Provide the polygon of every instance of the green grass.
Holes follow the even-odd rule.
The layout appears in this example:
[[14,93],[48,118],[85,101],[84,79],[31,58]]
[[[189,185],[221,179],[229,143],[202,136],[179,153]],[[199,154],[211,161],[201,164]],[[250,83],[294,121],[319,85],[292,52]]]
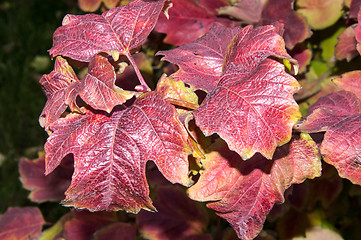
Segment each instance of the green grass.
[[[4,212],[9,206],[23,206],[31,204],[27,197],[28,191],[23,189],[19,180],[18,167],[18,158],[25,155],[29,155],[29,149],[35,147],[42,147],[48,136],[38,123],[38,119],[46,100],[38,82],[42,74],[51,72],[53,63],[46,51],[52,47],[52,35],[56,28],[60,26],[64,15],[77,11],[76,1],[69,4],[64,1],[28,0],[11,0],[0,3],[0,30],[1,34],[0,43],[0,153],[6,158],[1,162],[0,189],[0,213]],[[39,56],[43,56],[39,61],[35,61]]]

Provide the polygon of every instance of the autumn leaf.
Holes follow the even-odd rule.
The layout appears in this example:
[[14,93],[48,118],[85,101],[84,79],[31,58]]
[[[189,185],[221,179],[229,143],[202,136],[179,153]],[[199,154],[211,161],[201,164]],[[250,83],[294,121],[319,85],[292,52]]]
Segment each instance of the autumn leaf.
[[40,211],[37,207],[26,207],[22,208],[18,207],[11,207],[0,217],[0,239],[7,240],[21,240],[36,239],[41,233],[42,228],[45,223],[42,215]]
[[78,109],[76,102],[76,98],[78,94],[78,89],[80,82],[77,77],[73,70],[64,58],[58,57],[55,62],[54,69],[51,73],[47,75],[43,75],[40,81],[43,90],[48,99],[44,108],[39,118],[39,124],[43,127],[48,131],[48,126],[62,115],[68,106],[69,106],[72,112]]
[[298,89],[298,84],[293,77],[285,73],[283,65],[272,60],[266,60],[258,66],[250,76],[245,75],[243,71],[237,71],[234,69],[225,72],[222,76],[221,81],[217,88],[210,93],[200,107],[194,112],[196,123],[207,136],[216,133],[227,142],[231,150],[236,151],[244,159],[250,159],[257,151],[271,160],[274,151],[277,146],[287,143],[290,138],[293,125],[299,116],[298,107],[291,95]]
[[235,230],[240,239],[254,239],[261,230],[267,215],[275,203],[284,201],[284,191],[292,184],[303,182],[307,178],[314,178],[321,175],[321,164],[317,146],[308,135],[305,134],[298,138],[293,139],[290,143],[279,148],[275,152],[273,160],[268,160],[260,155],[256,155],[248,161],[243,161],[238,154],[229,150],[225,144],[219,142],[213,145],[210,152],[205,160],[202,160],[204,171],[202,171],[198,182],[189,189],[188,193],[191,198],[195,200],[208,202],[206,206],[214,210],[217,214],[228,221]]
[[142,235],[145,239],[156,240],[170,239],[179,240],[188,239],[211,240],[211,235],[203,234],[206,228],[208,219],[207,218],[207,213],[204,207],[188,198],[186,194],[180,188],[168,187],[163,186],[157,189],[157,195],[158,199],[155,201],[155,205],[158,211],[155,214],[147,211],[141,211],[137,217],[137,224]]
[[169,19],[162,15],[160,15],[159,19],[155,28],[156,31],[167,34],[166,39],[165,37],[164,42],[178,46],[186,44],[191,42],[195,40],[205,34],[211,27],[214,21],[214,17],[207,13],[207,11],[199,5],[193,0],[172,0],[173,6],[168,10],[169,15]]
[[218,13],[221,15],[226,15],[230,16],[247,23],[252,24],[259,22],[261,20],[261,16],[263,8],[266,2],[266,0],[247,0],[245,1],[237,1],[233,4],[228,5],[221,7],[223,8],[218,9]]
[[283,36],[287,49],[293,49],[297,43],[303,42],[305,39],[309,38],[312,34],[305,18],[300,14],[295,11],[293,7],[294,5],[294,0],[268,0],[263,9],[261,19],[259,23],[263,25],[279,23],[284,24],[284,31]]
[[26,158],[21,158],[19,163],[19,167],[20,179],[22,183],[24,188],[31,191],[29,196],[30,200],[34,202],[41,203],[47,201],[59,201],[64,199],[64,193],[70,184],[71,177],[73,173],[73,162],[71,157],[68,157],[62,161],[61,165],[53,171],[53,172],[46,176],[44,175],[45,169],[45,155],[43,155],[37,159],[32,161]]
[[[180,70],[170,76],[177,81],[179,80],[191,85],[194,89],[201,89],[207,91],[213,90],[216,86],[222,73],[222,66],[228,45],[232,39],[240,29],[239,27],[226,27],[216,22],[209,31],[202,37],[190,43],[174,49],[166,51],[159,51],[156,55],[165,55],[162,59],[178,65]],[[222,39],[218,37],[222,35]]]
[[346,59],[348,62],[355,57],[359,55],[358,51],[357,50],[357,42],[355,36],[355,32],[354,28],[357,26],[353,25],[351,26],[346,28],[338,37],[338,41],[335,47],[335,55],[338,60],[341,60]]
[[105,12],[101,15],[93,14],[88,14],[80,16],[67,14],[64,18],[62,24],[54,33],[53,38],[53,47],[48,51],[52,57],[60,55],[68,57],[79,61],[88,62],[97,54],[103,52],[112,56],[116,62],[121,54],[130,58],[130,50],[139,47],[145,41],[149,34],[153,29],[162,10],[166,0],[150,1],[136,0],[126,5],[118,7]]
[[341,77],[333,79],[333,82],[339,87],[346,91],[349,91],[355,94],[355,96],[359,98],[361,101],[361,71],[359,70],[355,71],[351,71],[341,75]]
[[127,100],[133,97],[134,92],[124,90],[114,85],[116,78],[113,66],[108,62],[106,58],[96,55],[91,61],[89,65],[89,70],[82,81],[79,81],[73,70],[68,64],[66,60],[61,57],[57,57],[54,70],[49,74],[42,77],[40,81],[43,89],[46,94],[48,99],[39,119],[40,124],[48,131],[49,125],[60,117],[69,105],[71,112],[80,111],[76,103],[76,97],[79,96],[94,109],[110,112],[114,107],[114,106],[123,104]]
[[304,122],[300,127],[301,130],[309,132],[326,131],[325,135],[320,148],[325,161],[335,167],[341,177],[346,178],[353,182],[355,184],[361,185],[360,164],[361,134],[360,121],[361,123],[361,101],[352,92],[346,91],[339,91],[320,98],[315,104],[311,105],[308,116]]
[[359,0],[352,0],[350,5],[350,9],[349,16],[351,18],[357,18],[361,5],[361,1]]
[[75,169],[71,184],[66,193],[66,199],[62,202],[66,205],[81,208],[87,208],[94,211],[105,210],[118,210],[123,209],[129,212],[138,212],[141,208],[154,210],[149,194],[149,188],[146,181],[145,170],[146,161],[150,160],[154,162],[165,177],[173,183],[180,183],[187,186],[191,183],[188,177],[188,163],[187,156],[192,152],[187,143],[188,134],[177,118],[176,109],[156,93],[149,93],[137,99],[133,105],[125,109],[116,109],[110,116],[85,110],[85,115],[72,114],[53,123],[50,127],[53,132],[48,139],[45,146],[46,156],[46,174],[52,172],[66,155],[74,153]]

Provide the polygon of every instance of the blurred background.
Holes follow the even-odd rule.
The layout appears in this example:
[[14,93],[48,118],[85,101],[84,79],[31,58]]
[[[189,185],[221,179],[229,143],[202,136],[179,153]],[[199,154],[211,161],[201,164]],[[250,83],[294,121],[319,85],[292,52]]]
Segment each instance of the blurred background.
[[[23,156],[34,158],[42,148],[48,135],[39,125],[38,118],[45,104],[46,99],[38,82],[43,74],[49,74],[53,67],[53,62],[47,52],[52,46],[52,36],[57,27],[61,26],[62,18],[68,13],[77,14],[81,13],[77,5],[77,1],[65,0],[50,1],[38,0],[12,0],[0,2],[0,127],[0,211],[2,213],[10,206],[36,205],[27,200],[28,191],[24,190],[19,180],[18,165],[19,158]],[[52,209],[60,203],[48,203]]]

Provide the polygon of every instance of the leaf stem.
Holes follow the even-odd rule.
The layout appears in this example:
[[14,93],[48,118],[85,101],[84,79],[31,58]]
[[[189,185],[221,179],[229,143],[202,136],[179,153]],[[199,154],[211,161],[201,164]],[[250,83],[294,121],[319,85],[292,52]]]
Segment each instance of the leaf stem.
[[136,64],[133,58],[129,52],[128,53],[127,51],[126,56],[129,60],[134,69],[140,83],[144,88],[144,90],[148,91],[152,91],[151,90],[145,81],[141,74],[139,69]]

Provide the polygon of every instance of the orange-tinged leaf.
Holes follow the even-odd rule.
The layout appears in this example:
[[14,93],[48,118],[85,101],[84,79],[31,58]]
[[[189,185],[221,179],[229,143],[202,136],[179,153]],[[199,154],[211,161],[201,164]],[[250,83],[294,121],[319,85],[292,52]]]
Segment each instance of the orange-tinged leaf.
[[126,5],[118,7],[105,12],[101,15],[89,14],[78,16],[68,14],[64,17],[62,25],[54,32],[53,39],[53,46],[49,51],[51,56],[62,55],[79,61],[88,62],[98,53],[104,52],[112,56],[117,60],[116,56],[123,55],[130,56],[130,50],[134,49],[142,44],[153,29],[162,10],[166,0],[148,1],[140,0],[136,0]]
[[323,29],[332,25],[340,18],[343,13],[344,0],[299,0],[295,3],[298,8],[297,12],[305,16],[308,22],[313,29]]
[[46,156],[46,174],[52,172],[64,157],[70,153],[74,155],[74,172],[71,184],[66,193],[66,199],[62,202],[66,205],[81,208],[87,208],[94,211],[105,210],[124,210],[136,213],[142,208],[154,210],[149,194],[149,188],[146,180],[145,171],[146,162],[150,160],[154,162],[165,177],[171,182],[186,185],[191,184],[188,175],[188,156],[191,152],[191,148],[187,145],[188,134],[177,118],[177,113],[174,107],[166,101],[157,93],[152,92],[138,98],[132,106],[125,109],[116,109],[110,116],[85,110],[85,115],[71,114],[66,117],[55,122],[50,127],[53,132],[48,139],[45,146]]
[[341,75],[341,77],[333,79],[333,82],[339,87],[346,91],[349,91],[353,93],[361,100],[361,71],[359,70],[355,71],[351,71]]
[[21,240],[36,239],[41,233],[42,228],[45,223],[42,215],[40,211],[37,207],[26,207],[22,208],[18,207],[11,207],[0,217],[0,239],[7,240]]
[[229,150],[225,144],[215,144],[205,160],[202,160],[204,169],[200,176],[199,181],[188,190],[189,196],[194,200],[210,202],[206,205],[217,212],[216,214],[226,219],[236,231],[239,238],[244,239],[253,239],[261,230],[267,215],[275,203],[284,201],[284,191],[292,184],[303,182],[307,178],[314,178],[320,176],[321,172],[321,166],[320,157],[317,146],[308,135],[304,134],[300,138],[294,139],[288,144],[276,150],[273,160],[268,160],[260,155],[256,155],[248,161],[242,161],[239,155]]
[[88,12],[93,12],[97,10],[100,7],[102,0],[78,0],[78,5],[81,10]]

